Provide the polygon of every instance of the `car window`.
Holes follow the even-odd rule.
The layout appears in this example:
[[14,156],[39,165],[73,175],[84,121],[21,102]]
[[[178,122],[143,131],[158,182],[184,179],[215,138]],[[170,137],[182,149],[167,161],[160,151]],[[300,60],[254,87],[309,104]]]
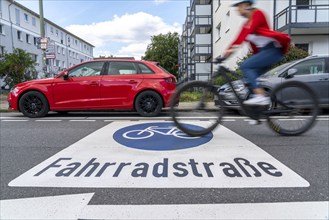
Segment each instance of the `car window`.
[[282,71],[283,70],[288,66],[297,61],[293,61],[291,62],[285,63],[270,70],[263,75],[263,77],[270,77],[281,73]]
[[300,63],[294,66],[293,68],[297,69],[297,71],[295,75],[301,75],[316,74],[320,74],[325,72],[325,59],[311,59],[313,60],[308,60]]
[[87,63],[80,65],[73,69],[68,72],[70,73],[68,73],[70,77],[78,77],[95,76],[100,75],[103,67],[104,62],[89,62],[91,63]]
[[111,62],[109,66],[108,75],[122,75],[133,74],[137,74],[138,72],[136,66],[133,62]]
[[140,63],[138,63],[138,65],[139,69],[140,67],[141,73],[146,74],[150,74],[154,73],[151,69],[144,64]]

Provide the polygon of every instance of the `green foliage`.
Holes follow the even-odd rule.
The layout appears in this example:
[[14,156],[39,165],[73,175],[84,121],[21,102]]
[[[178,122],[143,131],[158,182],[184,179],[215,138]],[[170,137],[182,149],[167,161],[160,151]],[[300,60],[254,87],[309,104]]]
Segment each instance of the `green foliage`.
[[[285,55],[283,59],[278,63],[274,65],[269,69],[271,69],[275,67],[291,61],[301,59],[306,57],[310,55],[305,51],[301,49],[294,46],[295,45],[290,45],[288,51]],[[228,75],[233,81],[242,78],[243,74],[240,68],[239,68],[242,63],[251,56],[252,56],[252,53],[249,51],[247,55],[237,61],[237,68],[233,71],[237,74],[231,75],[233,74],[228,74]],[[216,78],[215,83],[217,85],[222,85],[226,83],[227,82],[223,79],[224,78],[220,76]]]
[[[187,91],[183,93],[180,96],[180,102],[187,102],[200,101],[201,97],[204,94],[201,92],[194,91],[188,92]],[[206,102],[207,101],[212,101],[214,97],[213,96],[212,94],[207,94]]]
[[0,59],[0,77],[5,79],[4,80],[5,84],[9,85],[10,88],[19,83],[36,78],[35,66],[35,62],[30,55],[30,54],[21,49],[17,48],[13,51],[13,53],[8,54],[4,54]]
[[154,36],[151,37],[151,44],[148,45],[145,54],[146,55],[141,58],[144,60],[154,61],[159,62],[161,66],[171,73],[175,75],[177,78],[177,67],[179,36],[177,32],[172,33],[170,32],[166,34],[161,34]]

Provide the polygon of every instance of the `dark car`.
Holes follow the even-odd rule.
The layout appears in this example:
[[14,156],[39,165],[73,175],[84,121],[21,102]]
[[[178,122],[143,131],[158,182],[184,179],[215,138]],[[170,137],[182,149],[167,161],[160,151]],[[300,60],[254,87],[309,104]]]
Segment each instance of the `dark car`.
[[89,111],[102,110],[132,110],[136,111],[142,116],[157,116],[163,107],[167,107],[171,96],[174,92],[176,88],[176,78],[161,67],[156,62],[131,60],[105,59],[99,59],[82,63],[68,69],[59,74],[54,78],[34,80],[21,83],[12,88],[8,95],[9,109],[21,111],[26,117],[41,117],[46,115],[50,111],[63,112],[81,110]]
[[[283,64],[267,72],[261,76],[257,79],[260,86],[264,87],[267,92],[269,92],[276,86],[281,83],[292,80],[297,81],[301,81],[309,85],[316,93],[319,99],[320,107],[323,108],[329,108],[329,55],[315,55],[302,59]],[[222,101],[225,108],[230,109],[234,109],[239,110],[240,108],[234,94],[228,84],[219,87],[218,90],[219,96]],[[251,94],[249,90],[245,85],[245,84],[242,80],[238,80],[233,82],[233,84],[240,97],[243,99],[248,99]],[[215,104],[219,105],[218,100],[215,100]]]

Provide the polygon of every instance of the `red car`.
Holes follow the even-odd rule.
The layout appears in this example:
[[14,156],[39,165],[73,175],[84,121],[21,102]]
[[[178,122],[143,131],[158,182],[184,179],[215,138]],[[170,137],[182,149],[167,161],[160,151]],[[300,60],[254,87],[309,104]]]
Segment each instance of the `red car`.
[[176,88],[176,78],[161,67],[155,62],[131,60],[105,59],[100,59],[82,63],[72,67],[62,72],[54,78],[41,79],[24,82],[15,86],[8,95],[9,109],[21,111],[25,116],[33,118],[45,116],[50,111],[62,112],[88,110],[135,110],[142,116],[155,116],[159,114],[162,108],[169,105],[170,98]]

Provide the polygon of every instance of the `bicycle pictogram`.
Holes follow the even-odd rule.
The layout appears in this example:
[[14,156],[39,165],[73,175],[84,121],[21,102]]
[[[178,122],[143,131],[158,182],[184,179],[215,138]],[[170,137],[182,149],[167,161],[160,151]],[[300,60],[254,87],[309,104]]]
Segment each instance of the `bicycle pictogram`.
[[172,126],[163,127],[157,126],[150,126],[146,128],[138,130],[131,130],[124,133],[123,136],[124,138],[129,139],[137,140],[142,139],[146,139],[151,137],[155,135],[156,134],[167,136],[173,136],[178,138],[187,139],[196,139],[201,137],[193,137],[186,134],[177,128],[178,127]]

